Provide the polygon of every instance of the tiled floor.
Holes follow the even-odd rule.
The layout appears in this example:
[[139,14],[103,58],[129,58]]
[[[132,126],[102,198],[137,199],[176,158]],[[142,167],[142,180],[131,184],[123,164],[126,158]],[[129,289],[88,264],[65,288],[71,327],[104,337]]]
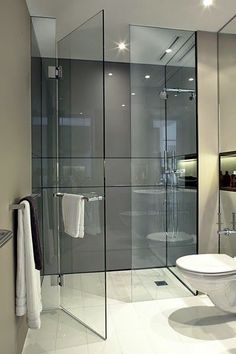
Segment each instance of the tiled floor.
[[[135,301],[158,300],[161,299],[176,298],[180,297],[191,296],[191,294],[187,288],[166,268],[160,268],[156,269],[154,268],[152,269],[138,270],[132,271],[132,300]],[[154,281],[166,281],[167,286],[157,286]]]
[[215,354],[236,354],[236,316],[223,313],[215,308],[207,297],[202,295],[197,297],[189,297],[174,299],[157,300],[132,303],[119,302],[108,305],[108,341],[103,341],[60,310],[51,311],[42,314],[42,328],[38,331],[29,331],[23,354],[173,354],[177,353],[194,354],[204,353]]
[[[191,294],[187,288],[179,282],[173,274],[167,268],[165,268],[139,270],[131,271],[116,271],[107,273],[108,304],[112,304],[118,301],[126,302],[135,301],[142,301],[191,296]],[[104,273],[89,273],[87,274],[79,274],[65,275],[64,280],[65,286],[61,290],[61,294],[62,304],[66,307],[77,307],[80,303],[84,306],[100,306],[103,301],[105,290]],[[166,281],[167,286],[158,286],[154,283],[157,281]]]
[[[24,354],[171,354],[180,353],[195,354],[204,353],[224,354],[222,353],[236,354],[236,316],[229,315],[217,310],[206,296],[195,297],[166,269],[150,269],[133,271],[131,276],[131,271],[113,272],[107,273],[108,295],[108,340],[104,341],[62,311],[57,309],[44,312],[42,316],[42,328],[37,331],[29,330],[23,353]],[[53,305],[58,308],[59,298],[64,307],[100,333],[104,327],[104,274],[100,273],[69,275],[65,276],[65,286],[61,288],[51,287],[49,277],[43,287],[43,295],[49,307]],[[164,280],[169,284],[167,286],[157,287],[154,282]],[[131,297],[136,302],[131,302]]]

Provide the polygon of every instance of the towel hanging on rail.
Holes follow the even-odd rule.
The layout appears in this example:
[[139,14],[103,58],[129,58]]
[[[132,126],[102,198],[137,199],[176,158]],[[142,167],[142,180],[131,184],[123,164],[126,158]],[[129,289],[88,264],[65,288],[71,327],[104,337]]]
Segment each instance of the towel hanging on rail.
[[27,315],[28,328],[39,329],[41,326],[40,314],[42,310],[41,295],[40,272],[35,269],[31,228],[30,206],[28,201],[22,201],[20,205],[24,204],[24,208],[18,210],[18,218],[17,241],[17,268],[16,291],[16,315],[19,316]]
[[84,196],[80,195],[71,194],[67,194],[65,193],[62,198],[62,212],[65,232],[72,237],[77,238],[83,238],[84,236]]
[[35,198],[32,196],[27,196],[23,198],[22,197],[21,201],[28,201],[30,206],[30,214],[31,222],[32,238],[34,255],[35,267],[38,270],[42,270],[42,251],[40,239],[39,227],[38,212],[37,210]]

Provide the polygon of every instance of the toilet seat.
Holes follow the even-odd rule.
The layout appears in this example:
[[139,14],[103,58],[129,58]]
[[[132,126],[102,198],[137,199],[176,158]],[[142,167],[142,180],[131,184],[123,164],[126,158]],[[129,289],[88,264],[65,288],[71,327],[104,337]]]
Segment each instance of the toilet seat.
[[236,274],[236,260],[228,255],[222,254],[200,254],[198,255],[194,255],[186,256],[179,258],[176,262],[177,266],[184,271],[194,273],[210,275],[214,276]]

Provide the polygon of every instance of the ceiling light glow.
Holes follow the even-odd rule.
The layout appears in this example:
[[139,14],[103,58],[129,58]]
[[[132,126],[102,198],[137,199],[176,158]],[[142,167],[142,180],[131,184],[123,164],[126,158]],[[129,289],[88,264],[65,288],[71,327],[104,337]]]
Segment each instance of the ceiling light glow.
[[137,94],[134,92],[132,92],[131,95],[134,96]]
[[113,73],[109,72],[111,73],[108,73],[108,76],[113,76]]
[[193,79],[195,78],[190,77],[192,78],[189,78],[189,80],[190,82],[195,80]]
[[127,105],[123,104],[122,103],[122,107],[125,107]]
[[202,0],[203,5],[206,7],[212,6],[213,4],[213,0]]
[[172,50],[173,49],[169,48],[165,50],[167,51],[166,52],[167,54],[172,52]]
[[146,76],[145,74],[145,79],[150,79],[151,76],[148,74]]
[[118,45],[119,50],[124,50],[128,47],[127,46],[124,42],[120,42]]

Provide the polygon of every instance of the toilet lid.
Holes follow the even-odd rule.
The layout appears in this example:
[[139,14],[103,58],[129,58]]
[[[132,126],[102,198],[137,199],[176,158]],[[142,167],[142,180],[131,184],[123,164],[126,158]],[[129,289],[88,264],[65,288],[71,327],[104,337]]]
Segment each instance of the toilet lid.
[[214,274],[225,273],[236,272],[236,260],[228,255],[222,254],[204,254],[200,255],[195,255],[185,256],[180,258],[176,260],[176,265],[184,270],[191,272],[201,273],[206,274]]

